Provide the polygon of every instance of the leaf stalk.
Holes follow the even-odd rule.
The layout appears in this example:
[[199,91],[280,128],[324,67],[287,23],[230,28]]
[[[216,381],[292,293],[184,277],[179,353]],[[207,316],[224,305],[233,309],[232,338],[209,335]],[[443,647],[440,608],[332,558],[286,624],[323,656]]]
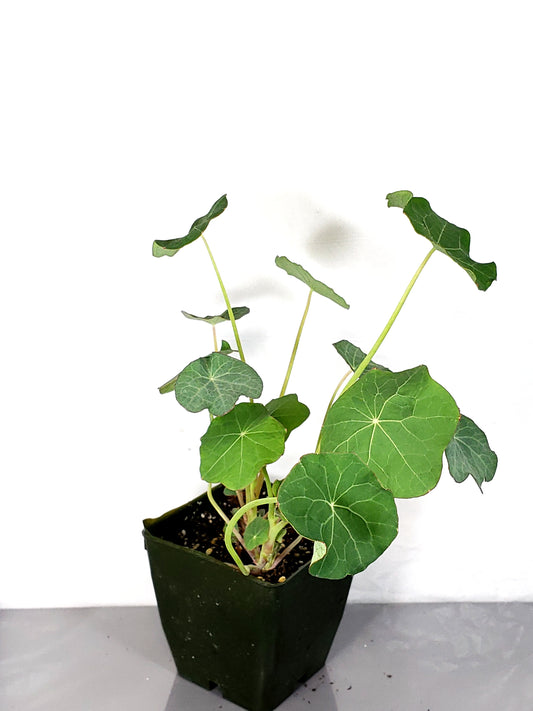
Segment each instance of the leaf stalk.
[[226,527],[224,539],[228,551],[235,562],[241,573],[247,576],[250,572],[248,568],[243,564],[234,547],[231,539],[236,526],[241,517],[250,510],[266,504],[274,503],[278,500],[274,497],[265,497],[267,498],[258,499],[248,502],[236,512],[230,520]]
[[404,292],[401,298],[384,328],[376,341],[365,358],[361,363],[343,389],[342,394],[347,390],[357,381],[368,365],[381,345],[390,330],[401,310],[406,300],[424,268],[432,255],[437,250],[434,246],[428,253],[416,271]]
[[208,253],[219,283],[228,312],[232,326],[233,331],[240,357],[243,362],[246,362],[242,346],[235,319],[228,295],[213,255],[203,233],[201,236]]
[[283,397],[287,389],[288,383],[290,378],[301,337],[303,329],[308,313],[313,292],[314,290],[310,289],[303,315],[300,324],[297,334],[286,374],[279,397]]

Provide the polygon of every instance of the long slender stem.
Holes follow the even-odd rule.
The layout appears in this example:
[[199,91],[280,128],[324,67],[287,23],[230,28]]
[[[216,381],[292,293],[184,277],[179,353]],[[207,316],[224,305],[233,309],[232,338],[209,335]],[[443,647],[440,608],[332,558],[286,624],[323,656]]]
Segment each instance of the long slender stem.
[[416,271],[412,278],[383,330],[365,358],[355,371],[343,390],[344,393],[351,385],[357,381],[368,365],[384,340],[390,330],[402,308],[413,287],[430,258],[437,248],[433,247],[428,253]]
[[262,505],[276,502],[276,497],[266,497],[266,498],[254,500],[247,503],[236,512],[229,522],[226,527],[224,540],[228,551],[240,570],[245,576],[249,575],[249,570],[244,566],[233,545],[231,538],[236,525],[243,515],[253,508],[257,508]]
[[[224,512],[218,504],[214,498],[212,491],[212,484],[210,483],[208,484],[207,495],[208,499],[215,510],[226,523],[229,524],[230,520],[228,516]],[[244,541],[242,537],[238,531],[235,531],[235,535],[240,544],[245,548]]]
[[[273,493],[272,484],[265,465],[261,470],[260,475],[258,478],[255,490],[256,498],[259,498],[263,482],[265,486],[267,497],[275,498]],[[275,517],[275,504],[271,503],[268,508],[268,519],[271,526],[274,525]]]
[[[413,287],[430,258],[437,248],[433,247],[428,253],[416,271],[403,294],[387,323],[367,355],[363,360],[355,371],[350,379],[343,389],[341,395],[357,381],[368,365],[384,340],[390,330],[402,308]],[[316,452],[320,452],[320,445],[322,434],[322,428],[328,413],[332,406],[341,385],[349,374],[348,372],[343,378],[335,390],[326,410],[316,447]]]
[[223,296],[227,308],[240,357],[244,363],[245,359],[236,323],[230,301],[219,271],[209,246],[203,234],[202,235],[202,239],[205,245],[216,274]]
[[281,391],[280,396],[281,397],[285,394],[293,367],[296,354],[305,322],[308,314],[313,290],[310,289],[303,315],[299,327],[286,374]]
[[273,569],[303,540],[303,536],[299,535],[296,539],[281,552],[275,560],[271,568],[269,569]]
[[213,338],[214,342],[214,351],[217,352],[218,350],[218,346],[216,332],[216,328],[214,324],[212,327]]

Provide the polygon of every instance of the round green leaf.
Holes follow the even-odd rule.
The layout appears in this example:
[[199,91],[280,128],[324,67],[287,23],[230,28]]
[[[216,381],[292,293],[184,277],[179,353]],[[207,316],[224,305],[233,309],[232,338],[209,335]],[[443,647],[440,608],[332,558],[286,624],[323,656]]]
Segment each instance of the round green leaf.
[[198,412],[206,408],[215,416],[222,415],[229,411],[240,396],[256,398],[261,395],[263,385],[260,376],[246,363],[219,352],[214,352],[208,356],[200,358],[190,363],[177,377],[175,384],[176,399],[186,409],[192,412]]
[[391,493],[382,487],[371,470],[354,454],[321,453],[305,455],[291,471],[280,487],[278,498],[281,511],[300,535],[318,542],[309,572],[318,577],[337,579],[360,572],[380,556],[395,538],[398,530],[398,518],[394,498]]
[[268,540],[270,527],[268,521],[264,518],[258,516],[247,525],[244,534],[244,542],[247,549],[251,551],[258,546],[263,544]]
[[262,467],[277,460],[284,453],[285,441],[285,429],[278,421],[271,417],[265,407],[258,403],[241,403],[225,415],[213,420],[201,441],[200,453],[201,461],[200,471],[203,479],[208,482],[215,483],[221,482],[227,487],[234,490],[241,489],[251,483]]
[[315,292],[333,301],[346,309],[350,308],[346,301],[332,289],[328,286],[314,278],[311,274],[300,265],[295,263],[283,256],[277,256],[275,260],[276,265],[284,270],[290,275],[298,279],[304,283]]
[[383,486],[391,491],[396,497],[407,498],[423,495],[433,488],[440,478],[443,454],[455,431],[459,417],[457,405],[449,393],[431,378],[425,365],[397,373],[375,370],[364,375],[334,403],[326,419],[322,432],[321,451],[356,453],[374,472]]
[[462,414],[460,420],[452,439],[445,451],[450,475],[459,483],[463,482],[470,474],[481,489],[483,483],[491,481],[495,474],[498,460],[495,452],[491,450],[486,435],[471,419]]
[[297,395],[293,394],[289,394],[272,400],[265,405],[270,415],[279,421],[286,428],[286,439],[292,431],[298,427],[308,418],[310,413],[309,408],[298,400]]

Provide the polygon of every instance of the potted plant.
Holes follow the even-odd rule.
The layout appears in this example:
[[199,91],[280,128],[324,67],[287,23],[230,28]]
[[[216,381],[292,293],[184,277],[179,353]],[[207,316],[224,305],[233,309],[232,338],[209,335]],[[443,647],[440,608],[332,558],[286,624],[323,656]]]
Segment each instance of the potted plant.
[[[445,454],[450,474],[459,483],[471,475],[480,487],[493,478],[498,460],[481,429],[461,411],[447,390],[433,379],[422,364],[397,373],[373,360],[424,267],[436,251],[446,254],[464,269],[480,290],[486,290],[496,278],[496,265],[476,263],[470,256],[470,233],[437,216],[427,201],[404,190],[387,195],[388,205],[402,209],[416,231],[431,242],[430,250],[414,274],[393,313],[368,354],[346,340],[333,344],[350,369],[333,391],[317,440],[281,482],[271,480],[267,467],[283,455],[287,437],[308,418],[309,409],[287,388],[313,293],[349,309],[345,300],[298,264],[281,255],[275,265],[307,286],[308,297],[279,397],[266,403],[259,402],[263,387],[261,378],[245,359],[237,323],[250,309],[232,305],[204,233],[210,222],[227,208],[226,196],[221,197],[204,216],[196,220],[185,237],[154,241],[153,256],[171,256],[200,239],[208,251],[227,309],[219,315],[200,317],[183,311],[186,317],[207,323],[213,330],[214,350],[185,366],[182,371],[159,388],[161,393],[174,392],[178,402],[190,412],[208,411],[210,422],[200,444],[200,473],[208,488],[204,495],[155,519],[145,519],[144,536],[162,623],[180,674],[207,688],[219,684],[225,697],[252,711],[270,711],[323,665],[342,615],[352,577],[376,560],[397,537],[398,521],[395,499],[422,496],[435,487],[440,478]],[[230,321],[236,347],[217,340],[216,325]]]

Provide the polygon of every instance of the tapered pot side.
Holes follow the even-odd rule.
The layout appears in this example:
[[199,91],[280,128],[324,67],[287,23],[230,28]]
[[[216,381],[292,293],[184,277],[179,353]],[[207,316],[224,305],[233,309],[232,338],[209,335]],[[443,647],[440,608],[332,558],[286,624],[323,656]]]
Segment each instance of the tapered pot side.
[[238,570],[201,552],[184,547],[168,540],[183,512],[205,497],[204,495],[155,519],[145,519],[143,533],[162,626],[179,673],[183,677],[207,689],[219,686],[225,698],[251,711],[272,711],[301,684],[320,669],[324,664],[343,614],[351,582],[351,576],[340,580],[324,580],[309,575],[307,563],[282,583],[273,584],[242,575]]

